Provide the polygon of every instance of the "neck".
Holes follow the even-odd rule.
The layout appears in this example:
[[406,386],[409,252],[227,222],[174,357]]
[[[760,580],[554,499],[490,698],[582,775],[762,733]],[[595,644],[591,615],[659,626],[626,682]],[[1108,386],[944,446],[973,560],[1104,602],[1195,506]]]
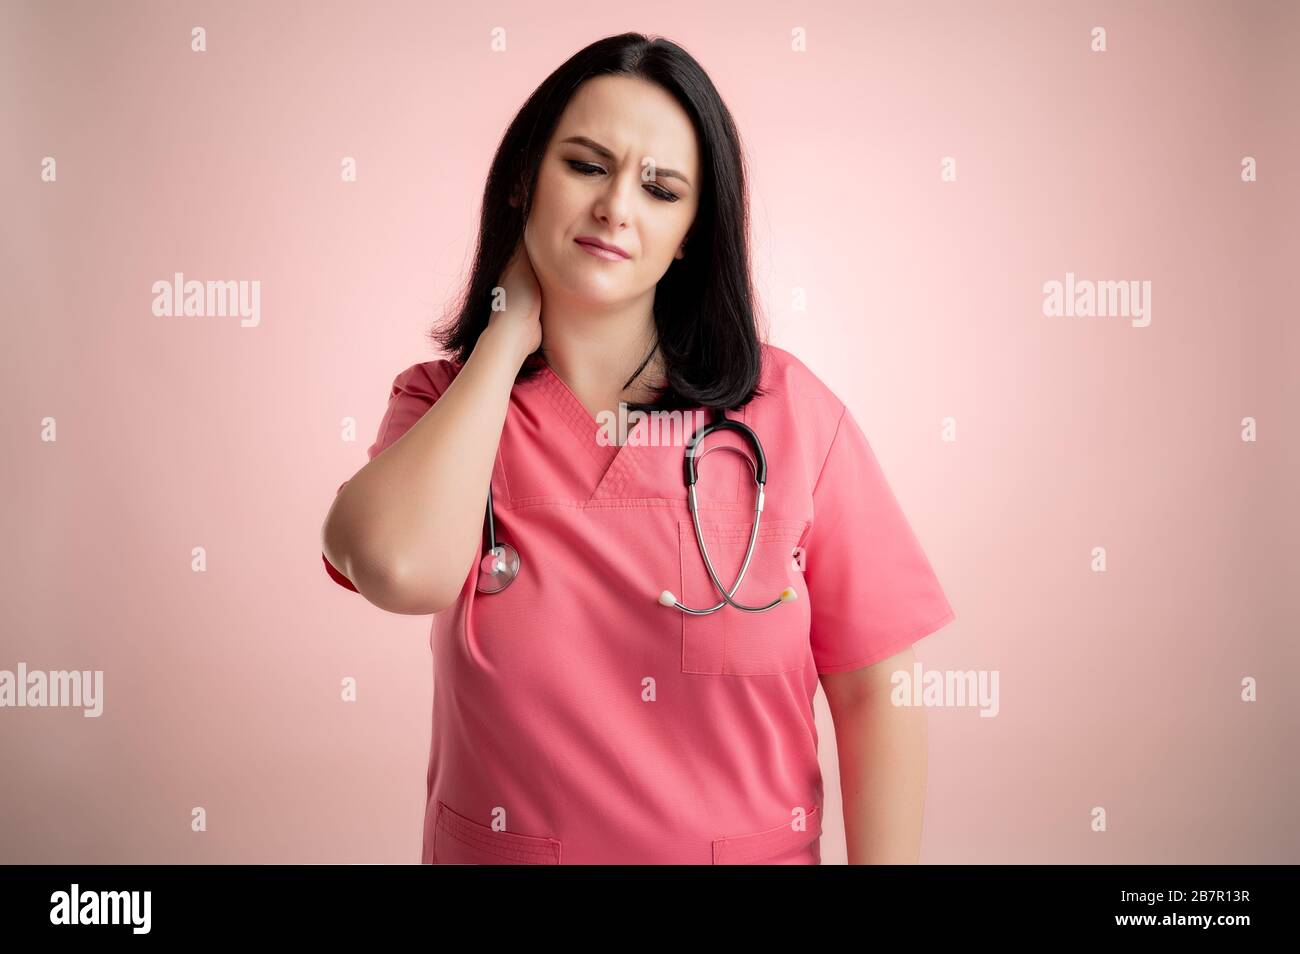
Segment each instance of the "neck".
[[542,332],[542,350],[550,366],[595,417],[600,410],[615,410],[619,401],[638,402],[649,400],[663,377],[658,351],[628,388],[623,387],[654,346],[653,292],[641,299],[602,309],[565,301],[556,308],[553,296],[545,297],[541,316]]

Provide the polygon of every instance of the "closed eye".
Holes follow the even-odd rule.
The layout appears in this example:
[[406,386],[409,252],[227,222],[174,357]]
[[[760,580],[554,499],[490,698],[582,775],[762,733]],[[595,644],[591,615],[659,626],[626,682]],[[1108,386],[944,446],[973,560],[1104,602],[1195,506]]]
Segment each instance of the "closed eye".
[[[578,160],[566,160],[569,166],[584,176],[589,176],[604,172],[603,168],[596,164]],[[653,183],[647,183],[647,191],[662,201],[669,202],[676,202],[681,197]]]

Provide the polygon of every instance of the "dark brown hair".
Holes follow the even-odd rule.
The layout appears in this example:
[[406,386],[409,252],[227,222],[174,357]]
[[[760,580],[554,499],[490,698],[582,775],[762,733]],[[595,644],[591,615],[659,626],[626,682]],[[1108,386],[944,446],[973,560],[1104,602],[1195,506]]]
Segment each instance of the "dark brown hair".
[[[657,343],[665,361],[666,386],[652,403],[627,405],[642,410],[696,407],[737,409],[762,392],[758,388],[761,354],[750,274],[748,200],[742,145],[732,117],[705,71],[683,48],[665,39],[629,32],[600,40],[577,52],[542,82],[518,111],[497,148],[485,183],[476,251],[470,279],[448,319],[428,334],[456,363],[465,363],[489,321],[492,293],[523,233],[543,155],[562,113],[577,88],[588,79],[603,75],[631,76],[656,84],[673,96],[689,115],[700,145],[701,173],[700,199],[684,258],[674,260],[656,286],[654,308]],[[517,381],[534,376],[545,362],[539,348],[523,363]],[[524,186],[519,207],[508,201],[520,182]],[[653,355],[653,347],[626,386],[640,374]]]

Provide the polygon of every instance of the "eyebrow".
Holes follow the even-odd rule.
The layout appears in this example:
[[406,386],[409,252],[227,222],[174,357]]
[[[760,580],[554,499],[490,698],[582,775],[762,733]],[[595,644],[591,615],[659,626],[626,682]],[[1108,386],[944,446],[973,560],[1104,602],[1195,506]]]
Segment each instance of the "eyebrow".
[[[561,143],[570,143],[585,146],[609,161],[614,161],[616,157],[611,150],[587,137],[578,135],[566,138]],[[680,180],[689,187],[690,183],[686,176],[679,171],[656,166],[655,171],[656,178],[675,178]]]

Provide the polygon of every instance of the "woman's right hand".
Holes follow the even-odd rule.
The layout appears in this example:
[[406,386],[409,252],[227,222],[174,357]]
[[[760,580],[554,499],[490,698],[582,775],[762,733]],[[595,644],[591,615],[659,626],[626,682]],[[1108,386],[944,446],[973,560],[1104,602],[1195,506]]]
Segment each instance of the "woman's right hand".
[[497,285],[504,290],[504,310],[490,312],[488,329],[496,328],[521,350],[520,363],[540,347],[542,340],[542,328],[540,318],[542,299],[540,287],[522,236]]

